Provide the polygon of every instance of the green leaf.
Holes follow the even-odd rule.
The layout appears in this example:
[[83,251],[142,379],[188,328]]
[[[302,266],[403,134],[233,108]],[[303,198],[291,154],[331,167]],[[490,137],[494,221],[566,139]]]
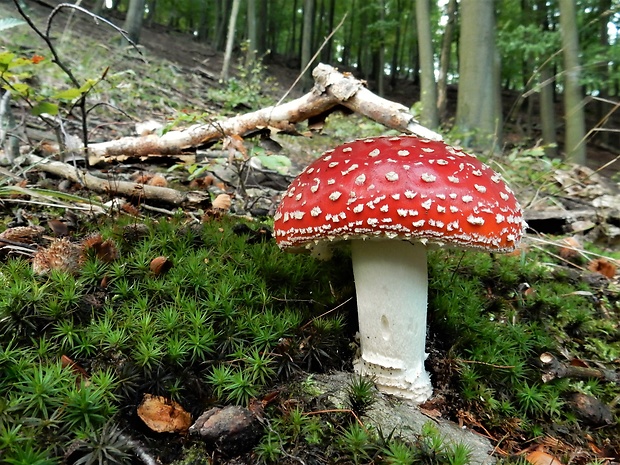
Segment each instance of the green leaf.
[[80,89],[75,88],[71,88],[60,92],[53,95],[53,99],[54,98],[62,100],[72,100],[81,97],[83,93]]
[[12,84],[11,89],[12,91],[21,95],[27,97],[30,91],[30,87],[28,84],[22,83],[16,83]]
[[85,93],[89,91],[91,89],[97,84],[97,80],[93,79],[87,79],[87,81],[81,86],[79,90],[81,93]]
[[58,105],[48,102],[44,101],[39,103],[32,108],[31,113],[35,116],[39,116],[44,113],[46,113],[53,116],[58,114],[59,109]]
[[279,172],[281,174],[287,174],[291,165],[291,161],[288,157],[281,155],[257,155],[257,157],[265,168]]
[[14,58],[16,54],[8,52],[2,52],[4,53],[0,53],[0,72],[4,72],[8,69],[10,64]]
[[4,30],[21,25],[26,24],[24,20],[13,18],[1,18],[0,21],[0,31]]

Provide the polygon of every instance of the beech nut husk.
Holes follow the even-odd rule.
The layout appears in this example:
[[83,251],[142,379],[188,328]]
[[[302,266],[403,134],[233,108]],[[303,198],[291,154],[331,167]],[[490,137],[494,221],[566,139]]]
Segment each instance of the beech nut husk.
[[155,275],[159,275],[167,272],[173,265],[172,261],[168,259],[168,257],[163,256],[159,256],[155,258],[150,262],[150,269]]

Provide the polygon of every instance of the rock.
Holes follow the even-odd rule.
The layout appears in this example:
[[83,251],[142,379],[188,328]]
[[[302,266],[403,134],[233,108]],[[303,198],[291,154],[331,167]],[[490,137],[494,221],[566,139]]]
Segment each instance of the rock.
[[593,426],[605,426],[613,424],[613,415],[609,406],[605,404],[595,397],[580,393],[575,393],[570,398],[569,403],[573,408],[574,412],[585,422]]
[[[489,441],[470,430],[460,427],[452,422],[442,419],[432,419],[425,415],[413,404],[377,392],[375,402],[362,418],[363,423],[367,422],[377,427],[387,435],[394,431],[394,436],[398,436],[407,441],[414,442],[420,434],[425,423],[432,422],[448,443],[467,445],[472,451],[469,463],[473,465],[488,465],[495,464],[496,460],[491,455],[493,447]],[[347,408],[347,389],[353,375],[349,373],[338,372],[325,375],[313,375],[314,387],[324,395],[338,408]]]
[[263,429],[255,416],[248,409],[237,406],[214,407],[199,416],[189,430],[190,434],[200,435],[208,445],[227,455],[234,456],[246,452],[256,445],[263,433]]

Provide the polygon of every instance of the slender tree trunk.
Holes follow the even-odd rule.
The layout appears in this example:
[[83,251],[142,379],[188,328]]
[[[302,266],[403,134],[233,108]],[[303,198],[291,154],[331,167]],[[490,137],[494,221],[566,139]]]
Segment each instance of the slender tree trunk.
[[[550,63],[546,63],[543,68],[539,70],[540,93],[539,97],[540,107],[540,117],[542,132],[542,140],[546,157],[557,158],[557,139],[555,109],[555,88],[554,71]],[[546,0],[537,0],[538,21],[543,32],[551,30],[548,17],[548,8]]]
[[229,20],[230,14],[229,6],[232,4],[229,0],[215,0],[216,10],[215,43],[216,50],[221,51],[225,50],[226,38],[226,28],[227,20]]
[[464,145],[483,150],[493,150],[501,144],[502,117],[499,111],[501,103],[500,99],[499,62],[495,45],[495,6],[493,0],[472,0],[461,3],[461,26],[459,56],[459,94],[457,105],[456,125],[463,137]]
[[[377,93],[381,96],[385,96],[385,31],[381,31],[377,48],[374,53],[373,68],[377,89]],[[382,24],[385,20],[385,0],[380,0],[379,19]]]
[[364,76],[365,79],[369,79],[366,70],[365,53],[368,48],[368,41],[364,40],[365,36],[365,29],[364,25],[368,24],[368,11],[364,8],[360,8],[360,12],[359,19],[360,17],[359,25],[357,29],[357,39],[356,37],[357,48],[356,67],[358,75]]
[[263,56],[267,51],[267,42],[271,27],[269,3],[267,0],[257,0],[258,16],[258,32],[257,36],[256,49],[259,56]]
[[347,19],[347,24],[345,24],[346,32],[345,36],[346,38],[345,42],[345,46],[342,52],[342,64],[345,68],[350,66],[351,49],[353,44],[354,30],[354,26],[357,19],[357,15],[356,0],[352,0],[351,5],[350,13]]
[[554,86],[553,75],[548,65],[540,70],[541,91],[540,92],[540,114],[542,130],[542,137],[545,153],[549,157],[554,159],[557,155],[557,142],[555,114],[554,93]]
[[139,43],[140,35],[144,16],[145,4],[145,0],[130,0],[128,9],[123,28],[127,33],[130,39],[135,43]]
[[248,40],[246,58],[246,65],[252,63],[256,57],[258,44],[257,27],[257,7],[256,0],[247,0],[247,36]]
[[[310,61],[313,53],[312,47],[313,41],[313,30],[314,20],[315,0],[304,0],[304,8],[303,25],[302,40],[301,63],[301,70],[303,71]],[[305,92],[312,86],[312,79],[310,69],[304,73],[302,80],[302,87]]]
[[428,128],[433,129],[438,126],[437,103],[437,93],[435,77],[435,59],[433,49],[431,25],[430,12],[430,0],[416,0],[416,18],[418,37],[418,45],[420,60],[420,99],[422,106],[422,112],[420,118],[420,122]]
[[[599,90],[599,99],[596,103],[596,109],[597,121],[601,121],[606,117],[606,113],[611,107],[604,101],[609,99],[610,66],[607,60],[603,59],[598,65],[600,75],[602,84]],[[612,10],[612,0],[599,0],[599,43],[603,49],[608,50],[610,45],[608,28],[609,14]],[[601,131],[595,133],[598,141],[606,145],[610,142],[610,131]]]
[[440,63],[438,75],[437,89],[438,97],[437,105],[438,109],[438,120],[443,121],[446,117],[448,99],[447,92],[447,81],[450,64],[453,38],[456,21],[457,0],[449,0],[446,13],[447,21],[444,32],[440,56]]
[[105,6],[105,0],[96,0],[91,10],[94,14],[98,15],[102,15],[104,6]]
[[[390,89],[395,89],[399,75],[398,71],[400,64],[398,58],[400,53],[401,43],[401,31],[403,22],[403,18],[399,15],[398,21],[396,25],[395,34],[394,44],[392,50],[392,54],[390,68]],[[396,9],[400,12],[404,11],[403,10],[402,0],[397,0]],[[404,15],[406,21],[406,14],[402,14]]]
[[317,51],[322,42],[322,37],[326,36],[325,31],[325,0],[319,0],[315,0],[315,13],[318,7],[318,12],[314,16],[312,49]]
[[585,130],[585,120],[582,90],[579,82],[580,78],[579,47],[575,0],[559,0],[560,12],[560,24],[562,40],[564,71],[564,91],[565,133],[565,149],[566,159],[570,162],[584,165],[586,161]]
[[221,77],[222,80],[227,80],[229,76],[230,63],[232,55],[236,28],[236,22],[238,14],[240,4],[240,0],[233,0],[232,9],[229,21],[225,53]]
[[208,6],[205,2],[201,4],[200,11],[200,16],[198,30],[197,40],[204,42],[208,40],[209,36],[209,20],[208,22],[209,15]]
[[291,30],[289,46],[288,51],[288,56],[291,58],[298,56],[296,52],[297,36],[297,16],[298,0],[294,0],[293,3],[291,22]]
[[[329,3],[327,11],[327,27],[325,36],[329,35],[332,31],[334,27],[335,5],[335,0],[329,0]],[[324,63],[331,63],[332,59],[333,45],[333,37],[325,46],[322,52],[321,58]]]

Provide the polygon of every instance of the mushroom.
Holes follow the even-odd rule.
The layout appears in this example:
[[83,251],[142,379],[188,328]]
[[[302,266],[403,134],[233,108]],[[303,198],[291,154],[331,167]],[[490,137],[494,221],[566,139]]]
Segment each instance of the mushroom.
[[525,226],[521,209],[513,193],[498,174],[475,157],[440,141],[432,141],[406,135],[396,137],[384,136],[353,141],[328,151],[302,171],[286,191],[274,217],[274,230],[277,243],[283,249],[309,249],[319,255],[326,253],[331,246],[342,241],[350,241],[357,300],[361,352],[353,366],[358,373],[371,376],[383,392],[422,403],[432,395],[431,379],[424,369],[427,301],[427,247],[432,246],[452,246],[498,252],[513,251],[522,236]]

